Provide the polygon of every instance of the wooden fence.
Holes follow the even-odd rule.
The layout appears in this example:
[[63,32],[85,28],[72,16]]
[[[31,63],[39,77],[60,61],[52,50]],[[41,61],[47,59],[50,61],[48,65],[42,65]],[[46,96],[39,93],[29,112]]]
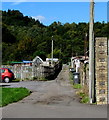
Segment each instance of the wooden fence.
[[87,85],[88,87],[89,83],[89,64],[85,64],[81,62],[79,70],[80,76],[80,82],[82,86]]

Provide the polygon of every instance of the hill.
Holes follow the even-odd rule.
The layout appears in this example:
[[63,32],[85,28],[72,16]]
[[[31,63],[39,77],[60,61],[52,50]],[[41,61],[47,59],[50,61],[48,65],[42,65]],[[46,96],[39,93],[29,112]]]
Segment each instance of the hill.
[[[79,23],[77,24],[73,22],[71,24],[67,23],[63,24],[60,22],[56,22],[54,21],[51,25],[47,26],[44,25],[37,20],[33,19],[32,17],[24,16],[20,11],[16,10],[10,10],[6,11],[1,11],[0,12],[2,12],[2,61],[4,65],[10,61],[14,61],[31,60],[37,55],[41,57],[44,61],[46,57],[50,57],[51,55],[51,39],[53,35],[54,45],[54,57],[58,57],[59,58],[65,63],[69,61],[71,56],[74,55],[84,55],[84,40],[87,39],[87,50],[88,48],[88,36],[86,37],[86,33],[88,34],[89,32],[89,24],[87,23]],[[107,23],[101,22],[103,23],[97,22],[94,25],[94,27],[95,37],[106,36],[108,31],[107,28]]]

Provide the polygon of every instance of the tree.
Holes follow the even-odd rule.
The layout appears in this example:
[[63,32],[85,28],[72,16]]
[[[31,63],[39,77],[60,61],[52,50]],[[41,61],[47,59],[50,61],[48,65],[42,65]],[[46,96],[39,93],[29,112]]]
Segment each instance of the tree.
[[[72,22],[71,24],[69,23],[61,24],[63,23],[54,21],[51,25],[47,26],[44,25],[37,20],[36,20],[31,17],[25,16],[18,10],[8,10],[7,12],[5,11],[0,11],[2,14],[2,24],[2,33],[3,44],[2,42],[3,50],[3,62],[5,63],[8,61],[12,61],[31,60],[37,55],[44,59],[49,55],[50,58],[51,56],[51,38],[53,35],[54,41],[54,57],[57,57],[61,59],[65,63],[67,63],[70,59],[72,55],[84,55],[84,41],[86,32],[88,35],[89,23],[77,23],[79,24]],[[109,32],[108,27],[109,29],[109,23],[102,22],[96,22],[94,28],[95,33],[95,37],[102,36],[109,36]]]

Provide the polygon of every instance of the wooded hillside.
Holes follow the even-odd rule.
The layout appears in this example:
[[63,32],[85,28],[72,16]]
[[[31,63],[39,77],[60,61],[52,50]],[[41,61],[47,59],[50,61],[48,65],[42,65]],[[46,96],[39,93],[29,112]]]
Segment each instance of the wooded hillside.
[[[10,10],[6,11],[1,11],[2,13],[2,60],[3,64],[7,64],[9,61],[13,61],[32,60],[36,55],[40,56],[44,61],[46,57],[50,57],[51,51],[51,39],[53,35],[54,43],[54,57],[57,57],[61,59],[64,63],[68,62],[71,56],[74,55],[84,55],[84,45],[85,35],[89,33],[89,24],[87,23],[79,23],[77,24],[72,21],[72,23],[67,23],[63,24],[60,22],[56,22],[54,21],[51,25],[47,26],[44,25],[37,20],[33,19],[32,17],[24,16],[20,11],[16,10]],[[107,27],[107,23],[101,22],[103,23],[97,22],[94,25],[95,38],[96,37],[100,37],[100,36],[104,37],[108,36],[107,31],[108,33]],[[87,42],[88,40],[88,35],[87,37]]]

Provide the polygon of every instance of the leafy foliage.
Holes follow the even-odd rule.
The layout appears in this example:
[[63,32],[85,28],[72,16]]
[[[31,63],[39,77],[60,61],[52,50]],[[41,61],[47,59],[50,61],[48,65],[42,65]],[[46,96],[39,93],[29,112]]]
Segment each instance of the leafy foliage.
[[[59,58],[65,63],[69,61],[71,56],[74,55],[84,55],[84,41],[86,32],[88,35],[89,24],[87,23],[77,23],[79,24],[74,23],[74,22],[70,24],[68,23],[63,24],[60,22],[53,22],[51,25],[47,26],[44,25],[37,20],[33,19],[32,17],[24,16],[20,11],[16,10],[10,10],[6,11],[2,11],[2,29],[3,33],[2,38],[2,60],[5,65],[8,61],[20,61],[25,59],[26,60],[31,60],[37,55],[39,55],[44,60],[47,56],[51,56],[51,39],[53,35],[54,47],[54,57],[58,57]],[[94,24],[95,37],[106,36],[108,36],[109,30],[108,32],[107,26],[109,26],[109,22],[108,24],[103,22],[102,23],[98,22]],[[88,42],[88,37],[87,40]]]

